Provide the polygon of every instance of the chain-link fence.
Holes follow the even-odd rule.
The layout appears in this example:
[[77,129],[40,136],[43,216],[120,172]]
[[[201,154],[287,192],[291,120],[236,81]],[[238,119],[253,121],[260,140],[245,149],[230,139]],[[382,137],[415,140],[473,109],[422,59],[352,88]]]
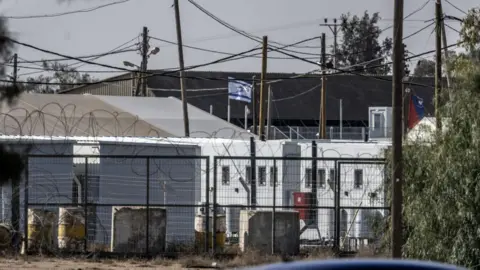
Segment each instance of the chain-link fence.
[[[389,211],[385,198],[385,163],[380,159],[238,156],[133,156],[103,155],[97,156],[61,155],[35,155],[28,158],[25,173],[17,193],[10,187],[2,187],[2,220],[12,224],[19,221],[18,231],[24,235],[24,246],[27,251],[37,252],[43,250],[73,252],[108,252],[124,254],[159,254],[171,252],[207,253],[236,252],[254,249],[268,253],[297,254],[301,248],[318,247],[332,247],[338,250],[357,250],[364,246],[375,246],[381,238]],[[20,202],[18,206],[11,204],[16,200]]]

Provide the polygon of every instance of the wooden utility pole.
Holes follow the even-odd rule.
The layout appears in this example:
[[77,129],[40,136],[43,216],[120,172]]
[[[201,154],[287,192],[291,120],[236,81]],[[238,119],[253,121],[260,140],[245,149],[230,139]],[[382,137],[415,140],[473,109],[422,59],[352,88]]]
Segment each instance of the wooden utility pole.
[[436,126],[436,130],[440,132],[442,128],[441,117],[440,113],[441,99],[440,94],[441,96],[442,82],[442,64],[441,47],[442,41],[441,43],[442,33],[441,29],[442,27],[442,10],[440,0],[436,0],[435,8],[436,28],[436,37],[435,41],[436,53],[435,78],[435,110]]
[[442,39],[444,52],[444,56],[446,73],[447,87],[450,88],[451,84],[451,80],[450,82],[451,77],[449,63],[448,59],[449,61],[448,47],[446,34],[445,25],[445,17],[443,13],[443,9],[441,4],[441,0],[438,0],[440,10],[440,14],[442,14],[442,18],[441,22],[442,28]]
[[404,0],[395,0],[394,5],[393,49],[393,61],[392,102],[393,111],[392,150],[392,212],[391,219],[392,217],[392,258],[401,258],[402,254],[402,248],[403,244],[402,239],[403,235],[402,218],[403,194],[402,192],[403,176],[402,137],[403,130],[402,127],[402,100],[403,96],[402,89],[402,80],[404,67],[403,64],[403,45],[402,41],[403,37],[403,16]]
[[268,86],[267,106],[267,123],[266,138],[267,140],[272,139],[271,136],[271,115],[272,111],[271,110],[272,94],[271,85]]
[[[11,220],[13,228],[15,232],[19,232],[20,228],[20,179],[10,179],[11,183]],[[17,90],[17,79],[18,59],[18,55],[15,53],[13,57],[13,65],[12,84],[16,92]],[[24,217],[25,220],[28,217]]]
[[141,85],[142,92],[142,96],[146,97],[147,95],[147,80],[146,76],[147,70],[148,52],[149,48],[148,39],[148,29],[147,27],[143,27],[142,38],[142,48],[141,52],[142,56],[141,69],[141,74],[140,76],[142,84]]
[[251,93],[252,97],[252,126],[253,126],[252,130],[253,134],[257,134],[257,126],[256,122],[257,112],[257,98],[255,76],[256,75],[252,76],[252,89]]
[[321,90],[320,111],[319,137],[321,139],[326,139],[326,75],[325,77],[326,71],[326,48],[325,33],[322,33],[321,39],[321,53],[322,85]]
[[176,25],[177,41],[178,49],[179,65],[180,69],[179,73],[180,77],[180,82],[181,94],[183,114],[184,125],[185,137],[189,137],[190,135],[189,126],[188,107],[185,81],[184,76],[184,63],[183,48],[182,35],[180,17],[179,4],[179,0],[174,0],[175,17]]
[[337,20],[335,17],[333,20],[334,23],[333,24],[329,24],[327,19],[324,20],[325,23],[324,24],[320,24],[320,26],[328,26],[332,32],[334,36],[334,43],[333,47],[334,51],[334,67],[337,68],[338,68],[337,63],[338,63],[337,59],[338,60],[337,50],[338,46],[337,42],[338,32],[337,27],[341,25],[339,24],[337,24]]
[[267,68],[267,56],[268,38],[267,36],[263,36],[262,57],[262,62],[261,79],[260,86],[259,109],[259,136],[261,140],[265,140],[265,84]]

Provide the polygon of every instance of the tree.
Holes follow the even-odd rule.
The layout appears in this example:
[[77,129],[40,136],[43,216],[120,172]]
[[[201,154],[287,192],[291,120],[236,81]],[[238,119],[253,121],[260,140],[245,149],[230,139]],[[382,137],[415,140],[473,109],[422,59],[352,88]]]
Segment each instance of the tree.
[[[55,93],[74,87],[74,83],[75,84],[91,83],[97,80],[93,78],[87,73],[81,73],[74,68],[67,64],[63,64],[59,62],[50,62],[44,61],[42,64],[43,68],[52,75],[40,75],[36,77],[31,77],[27,78],[26,82],[22,87],[26,92],[45,93]],[[50,83],[57,83],[60,85],[50,84]]]
[[381,65],[387,62],[387,58],[391,55],[392,45],[392,38],[386,38],[380,42],[379,37],[382,32],[378,25],[379,18],[379,13],[374,13],[371,17],[366,10],[363,17],[353,16],[349,13],[341,15],[341,22],[340,31],[343,36],[343,40],[337,51],[337,56],[339,67],[353,67],[350,69],[362,73],[383,75],[389,73],[390,69],[388,66],[373,68],[370,67]]
[[416,77],[427,77],[431,76],[431,77],[435,76],[435,61],[430,60],[426,59],[423,59],[418,61],[413,73],[413,76]]
[[[462,39],[467,49],[467,53],[456,57],[456,65],[452,66],[456,81],[451,91],[444,91],[442,107],[436,108],[442,117],[443,130],[430,133],[428,140],[411,138],[404,146],[404,209],[403,214],[406,231],[404,235],[405,244],[403,248],[405,258],[440,261],[475,269],[480,265],[480,235],[478,231],[480,227],[480,102],[480,66],[476,63],[475,50],[480,44],[480,39],[469,36]],[[461,33],[471,33],[463,28]],[[420,127],[425,133],[429,129]],[[467,23],[463,27],[470,27]]]

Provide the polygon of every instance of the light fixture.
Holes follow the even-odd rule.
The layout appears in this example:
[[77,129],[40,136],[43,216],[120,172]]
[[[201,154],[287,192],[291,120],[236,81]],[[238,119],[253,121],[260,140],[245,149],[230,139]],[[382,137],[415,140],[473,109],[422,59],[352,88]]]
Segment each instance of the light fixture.
[[156,55],[160,50],[160,48],[158,47],[156,47],[150,51],[149,55]]
[[128,61],[123,61],[123,65],[129,67],[138,67],[138,66]]

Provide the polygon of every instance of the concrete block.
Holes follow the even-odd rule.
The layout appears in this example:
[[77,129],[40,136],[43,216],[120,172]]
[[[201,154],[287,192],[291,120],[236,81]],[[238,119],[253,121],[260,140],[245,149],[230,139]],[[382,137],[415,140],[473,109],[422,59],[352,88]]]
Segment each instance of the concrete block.
[[[112,207],[112,235],[111,252],[134,253],[141,253],[146,252],[146,233],[147,211],[146,207]],[[150,207],[149,238],[149,252],[154,253],[159,253],[164,252],[166,240],[166,226],[167,216],[165,208],[154,207]]]
[[[272,249],[272,211],[268,210],[241,210],[240,215],[239,243],[241,251],[252,250],[264,253],[271,253]],[[295,255],[299,253],[300,241],[300,236],[299,213],[294,211],[277,210],[279,211],[275,211],[275,253],[287,255]]]

